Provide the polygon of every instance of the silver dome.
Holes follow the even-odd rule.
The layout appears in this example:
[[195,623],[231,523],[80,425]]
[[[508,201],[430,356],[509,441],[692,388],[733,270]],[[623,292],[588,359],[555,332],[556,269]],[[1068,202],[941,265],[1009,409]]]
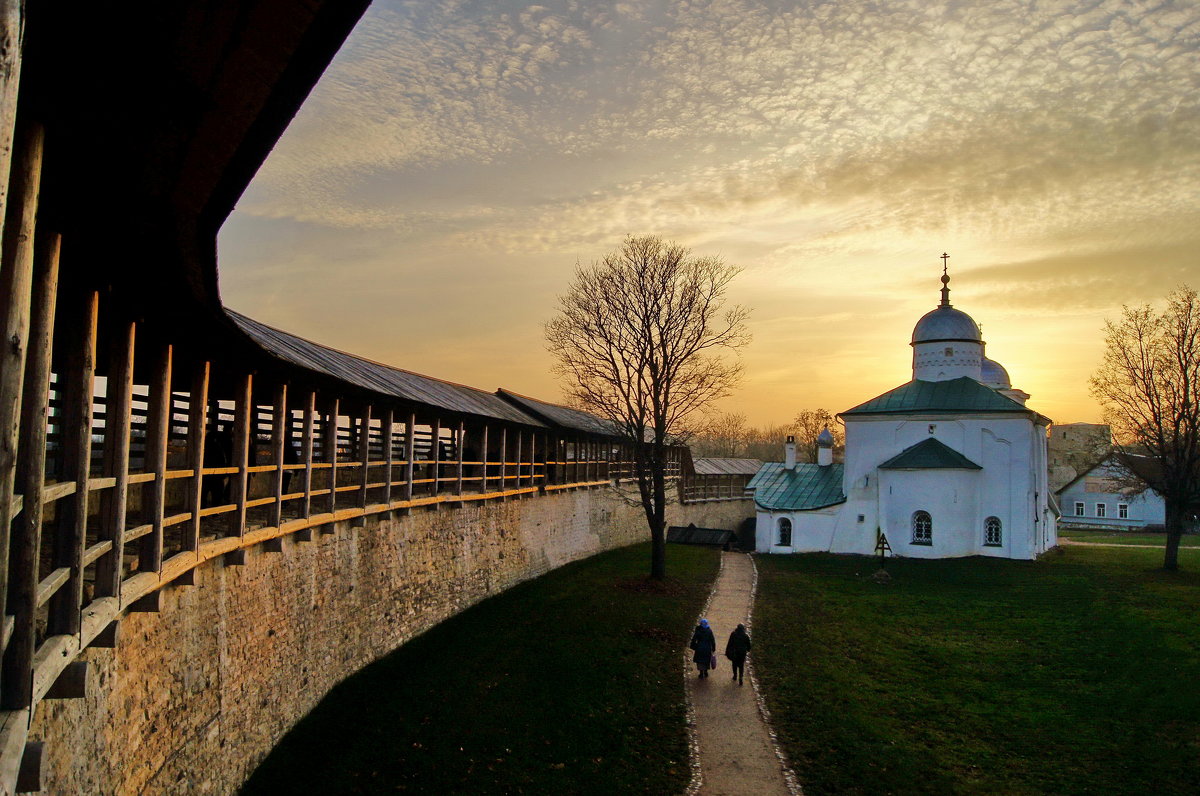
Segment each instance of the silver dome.
[[929,342],[958,341],[982,343],[982,337],[978,326],[969,315],[948,305],[943,305],[927,313],[917,323],[912,334],[912,344]]
[[1004,367],[999,363],[984,356],[982,363],[981,370],[981,383],[994,389],[1011,389],[1011,383],[1009,375]]
[[818,436],[816,442],[819,447],[827,447],[825,448],[833,447],[834,443],[834,437],[826,426]]

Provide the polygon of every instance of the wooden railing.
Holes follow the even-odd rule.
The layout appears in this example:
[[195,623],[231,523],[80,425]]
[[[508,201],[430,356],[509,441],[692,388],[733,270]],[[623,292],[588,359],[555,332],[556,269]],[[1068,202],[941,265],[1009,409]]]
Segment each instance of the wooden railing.
[[685,503],[705,501],[728,500],[749,500],[744,488],[752,476],[741,474],[695,474],[684,477],[680,483],[681,498]]

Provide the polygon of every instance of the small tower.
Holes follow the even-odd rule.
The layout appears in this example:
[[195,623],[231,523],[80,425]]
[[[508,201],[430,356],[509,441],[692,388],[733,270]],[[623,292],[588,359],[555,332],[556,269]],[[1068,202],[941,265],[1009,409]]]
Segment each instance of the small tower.
[[817,464],[821,467],[825,467],[830,466],[833,462],[833,454],[834,438],[827,425],[818,436],[816,441],[817,449]]
[[790,470],[794,470],[796,466],[796,445],[794,435],[787,435],[785,445],[785,469]]

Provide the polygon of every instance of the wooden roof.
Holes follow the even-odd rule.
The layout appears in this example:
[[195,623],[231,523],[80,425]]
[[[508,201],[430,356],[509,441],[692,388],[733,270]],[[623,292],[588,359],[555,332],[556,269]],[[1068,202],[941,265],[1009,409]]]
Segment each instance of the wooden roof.
[[611,422],[584,411],[539,400],[500,388],[497,394],[523,409],[537,416],[553,427],[609,436],[621,436],[620,432]]
[[495,394],[382,364],[324,346],[292,334],[279,330],[231,310],[227,310],[237,326],[270,353],[290,363],[358,386],[371,391],[410,402],[435,407],[452,412],[473,415],[539,427],[546,427],[540,420]]

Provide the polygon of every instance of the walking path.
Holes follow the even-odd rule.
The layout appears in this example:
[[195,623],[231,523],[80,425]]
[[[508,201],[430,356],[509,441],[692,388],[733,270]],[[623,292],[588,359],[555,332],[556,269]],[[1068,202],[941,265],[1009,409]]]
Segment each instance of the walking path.
[[[1153,549],[1164,550],[1166,545],[1152,544],[1137,544],[1107,543],[1080,541],[1064,538],[1059,538],[1059,544],[1070,546],[1081,546],[1130,548]],[[1196,545],[1187,545],[1181,544],[1179,549],[1195,549]]]
[[723,655],[727,639],[738,623],[746,624],[753,638],[750,616],[753,603],[756,574],[751,556],[741,553],[724,552],[722,566],[705,615],[716,635],[719,664],[706,679],[699,680],[688,649],[688,668],[687,693],[694,716],[694,738],[700,771],[700,787],[688,791],[706,796],[787,796],[801,793],[793,774],[785,769],[773,738],[760,710],[757,682],[753,676],[753,651],[746,662],[746,685],[740,686],[731,680],[731,664]]

